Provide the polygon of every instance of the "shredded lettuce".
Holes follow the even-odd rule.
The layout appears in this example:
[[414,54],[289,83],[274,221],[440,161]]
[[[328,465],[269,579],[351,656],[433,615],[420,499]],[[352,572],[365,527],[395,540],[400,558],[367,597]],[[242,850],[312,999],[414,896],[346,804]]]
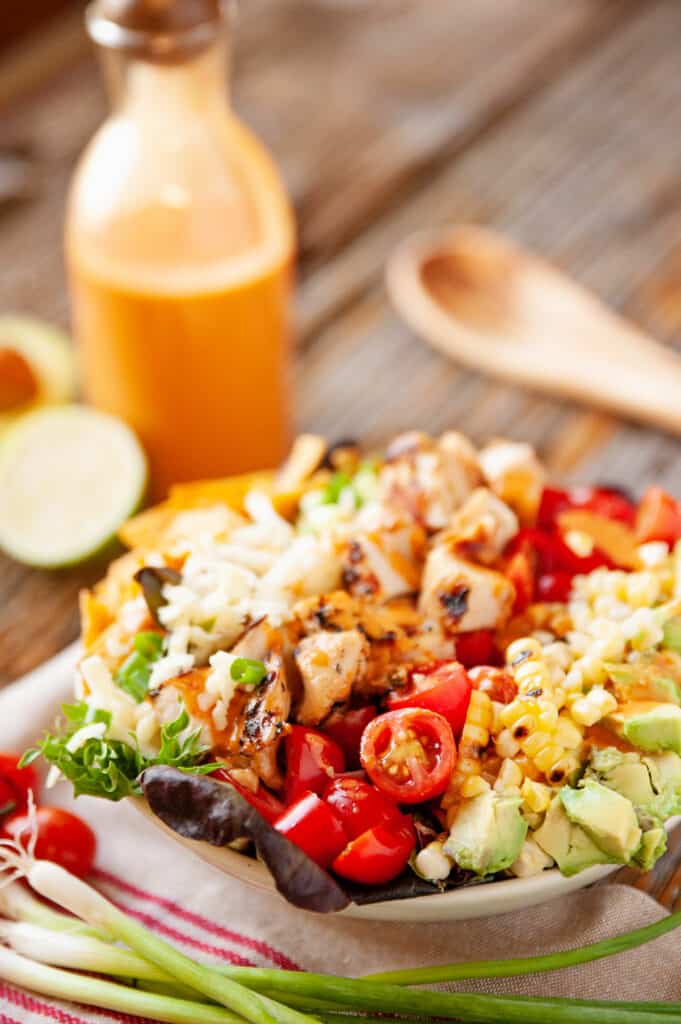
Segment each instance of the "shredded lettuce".
[[156,765],[169,765],[191,774],[207,774],[219,767],[219,763],[204,763],[208,749],[200,742],[200,728],[188,733],[189,717],[185,709],[181,710],[176,719],[162,727],[160,748],[156,756],[149,757],[142,753],[133,734],[129,743],[105,736],[88,738],[83,744],[68,743],[81,728],[94,723],[104,723],[108,731],[111,723],[111,713],[92,708],[85,701],[74,705],[63,705],[62,710],[68,724],[63,735],[47,734],[37,746],[26,751],[21,761],[22,765],[30,764],[40,755],[72,783],[75,795],[86,795],[102,797],[114,801],[142,793],[137,779],[146,768]]

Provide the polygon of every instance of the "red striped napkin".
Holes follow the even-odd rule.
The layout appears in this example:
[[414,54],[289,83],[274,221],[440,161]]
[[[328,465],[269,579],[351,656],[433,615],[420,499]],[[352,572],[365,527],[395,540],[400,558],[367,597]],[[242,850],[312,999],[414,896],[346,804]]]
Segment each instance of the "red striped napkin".
[[[614,886],[592,888],[537,908],[484,920],[463,923],[398,925],[319,916],[293,910],[276,897],[250,889],[210,868],[160,833],[129,806],[80,797],[76,810],[94,826],[99,838],[98,868],[93,881],[106,895],[150,929],[196,958],[217,962],[314,970],[352,975],[392,968],[513,955],[526,956],[583,944],[659,919],[665,912],[653,900],[633,888]],[[680,1000],[678,939],[673,932],[644,947],[597,963],[541,976],[462,983],[461,989],[598,998]],[[51,724],[61,702],[70,697],[72,667],[75,655],[72,649],[39,670],[0,693],[0,749],[23,749]],[[49,1001],[0,981],[0,1024],[133,1022],[133,1017]],[[66,784],[54,789],[51,802],[72,805]]]

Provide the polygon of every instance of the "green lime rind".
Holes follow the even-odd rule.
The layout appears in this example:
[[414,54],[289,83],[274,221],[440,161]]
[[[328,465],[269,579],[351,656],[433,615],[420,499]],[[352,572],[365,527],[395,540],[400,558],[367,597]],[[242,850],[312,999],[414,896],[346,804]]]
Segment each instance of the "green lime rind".
[[0,548],[16,560],[36,568],[55,569],[78,565],[102,554],[113,544],[120,525],[138,509],[144,497],[147,483],[147,462],[139,441],[129,427],[113,417],[83,406],[62,405],[43,407],[20,417],[4,432],[0,446]]

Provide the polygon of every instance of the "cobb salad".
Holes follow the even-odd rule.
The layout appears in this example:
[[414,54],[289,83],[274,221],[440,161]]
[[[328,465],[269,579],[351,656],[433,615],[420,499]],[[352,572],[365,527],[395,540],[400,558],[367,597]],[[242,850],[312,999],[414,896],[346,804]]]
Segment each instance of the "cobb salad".
[[282,892],[301,905],[337,910],[345,902],[411,895],[556,868],[568,876],[595,864],[634,864],[649,870],[666,849],[665,821],[681,809],[681,505],[657,487],[637,501],[616,487],[553,488],[532,448],[500,439],[478,450],[458,432],[396,436],[383,453],[364,453],[351,441],[329,447],[320,437],[302,436],[279,474],[261,474],[175,488],[167,502],[130,520],[121,536],[130,547],[95,588],[82,595],[83,656],[76,671],[76,702],[64,708],[64,721],[25,758],[43,757],[81,793],[115,800],[144,793],[153,811],[183,834],[257,852],[269,865]]

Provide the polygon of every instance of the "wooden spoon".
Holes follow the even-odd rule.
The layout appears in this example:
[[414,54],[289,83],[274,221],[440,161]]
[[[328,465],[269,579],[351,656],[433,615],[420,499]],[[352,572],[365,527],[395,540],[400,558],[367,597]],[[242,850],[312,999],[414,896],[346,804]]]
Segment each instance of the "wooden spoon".
[[411,327],[434,346],[461,363],[548,393],[587,402],[674,432],[681,432],[681,359],[602,304],[595,296],[542,260],[487,229],[463,225],[452,229],[410,237],[393,253],[387,268],[387,284],[393,303]]

